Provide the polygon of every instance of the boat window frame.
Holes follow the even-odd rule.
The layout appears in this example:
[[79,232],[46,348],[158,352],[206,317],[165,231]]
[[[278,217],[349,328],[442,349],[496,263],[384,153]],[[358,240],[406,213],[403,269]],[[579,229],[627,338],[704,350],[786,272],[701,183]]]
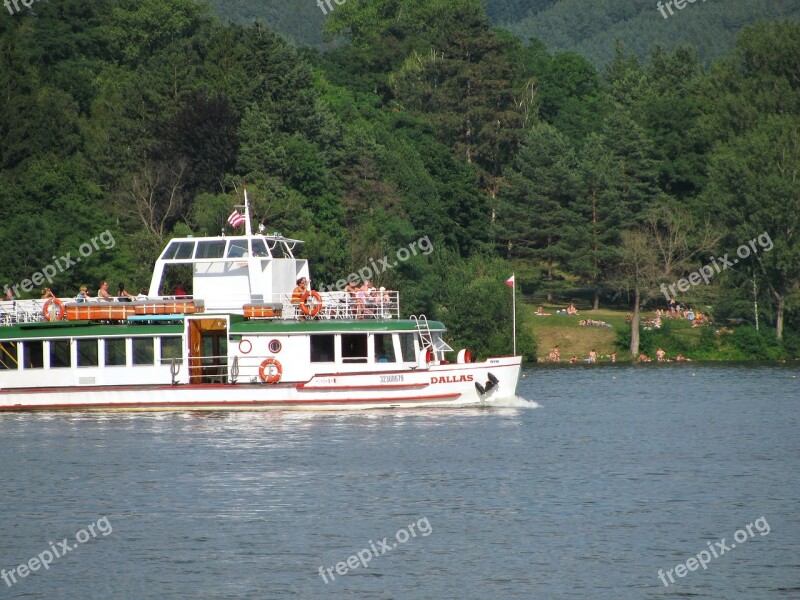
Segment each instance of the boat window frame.
[[[45,364],[44,360],[45,354],[44,347],[45,345],[44,340],[24,340],[22,343],[22,359],[21,363],[23,371],[24,370],[45,369]],[[35,366],[28,366],[29,360],[29,351],[34,348],[38,348],[39,351],[36,357],[41,365]]]

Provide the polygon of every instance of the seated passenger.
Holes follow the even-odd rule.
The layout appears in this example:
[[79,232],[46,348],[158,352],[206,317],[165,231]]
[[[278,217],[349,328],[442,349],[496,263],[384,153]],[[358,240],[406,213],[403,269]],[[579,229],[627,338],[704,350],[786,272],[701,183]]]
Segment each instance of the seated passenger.
[[293,291],[290,300],[292,304],[299,305],[302,297],[306,291],[308,282],[306,278],[302,277],[296,280],[296,286]]
[[118,291],[117,298],[122,301],[126,301],[128,302],[132,301],[134,297],[125,289],[125,285],[122,281],[118,285]]
[[50,288],[43,288],[42,290],[42,294],[41,299],[45,299],[56,298],[56,296],[55,296]]
[[79,292],[76,297],[76,302],[87,302],[90,296],[89,297],[88,287],[84,285],[80,287]]
[[104,300],[110,301],[114,299],[108,291],[109,284],[107,280],[102,280],[100,284],[98,294],[97,292],[97,297]]
[[147,297],[148,292],[147,288],[141,288],[139,293],[136,298],[136,300],[141,301],[148,300],[148,295]]

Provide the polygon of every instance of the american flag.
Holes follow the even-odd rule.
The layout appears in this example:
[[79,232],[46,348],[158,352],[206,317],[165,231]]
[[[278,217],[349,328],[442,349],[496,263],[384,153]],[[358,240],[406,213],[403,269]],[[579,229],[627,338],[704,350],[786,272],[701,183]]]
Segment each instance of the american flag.
[[234,210],[227,220],[229,224],[235,228],[241,226],[246,222],[246,218],[242,215],[236,210]]

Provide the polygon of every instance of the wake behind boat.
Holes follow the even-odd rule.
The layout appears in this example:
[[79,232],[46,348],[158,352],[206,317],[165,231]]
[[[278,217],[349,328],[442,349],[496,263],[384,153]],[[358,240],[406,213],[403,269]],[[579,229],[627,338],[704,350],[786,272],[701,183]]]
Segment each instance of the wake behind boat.
[[[0,411],[62,410],[331,409],[475,405],[514,397],[518,380],[521,356],[497,357],[474,363],[468,349],[455,353],[444,341],[445,326],[422,315],[401,319],[399,292],[381,290],[359,297],[349,292],[292,292],[297,279],[309,279],[309,261],[295,257],[295,250],[304,242],[275,235],[252,234],[248,201],[244,202],[245,235],[221,237],[177,238],[170,241],[156,262],[147,297],[136,301],[92,299],[81,302],[67,298],[0,302]],[[166,294],[167,274],[191,269],[192,295]]]

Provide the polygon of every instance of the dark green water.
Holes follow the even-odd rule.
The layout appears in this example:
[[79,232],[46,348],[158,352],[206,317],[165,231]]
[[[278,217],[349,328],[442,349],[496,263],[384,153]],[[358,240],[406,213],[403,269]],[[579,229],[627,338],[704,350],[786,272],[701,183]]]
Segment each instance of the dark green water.
[[[800,367],[755,366],[644,365],[528,369],[518,391],[525,400],[504,408],[320,413],[33,414],[0,416],[0,565],[6,573],[66,539],[72,550],[9,586],[0,579],[0,598],[602,598],[800,598],[800,431]],[[664,587],[659,575],[723,540],[728,548],[739,530],[748,539]],[[371,554],[366,567],[350,556]]]

